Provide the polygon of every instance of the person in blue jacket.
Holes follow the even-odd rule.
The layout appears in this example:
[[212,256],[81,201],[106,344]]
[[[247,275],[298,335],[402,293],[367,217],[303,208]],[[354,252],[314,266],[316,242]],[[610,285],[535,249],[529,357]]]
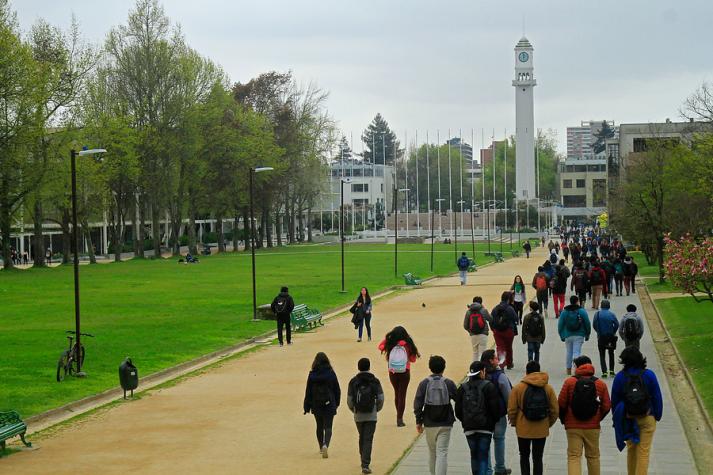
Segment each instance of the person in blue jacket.
[[563,308],[558,321],[558,332],[561,339],[566,345],[566,355],[565,366],[567,375],[572,375],[573,360],[581,355],[581,350],[583,343],[589,339],[591,332],[591,324],[586,310],[579,305],[579,298],[575,295],[570,296],[570,305]]
[[461,283],[461,285],[466,285],[467,281],[467,276],[468,270],[470,266],[470,260],[467,256],[465,252],[462,252],[461,256],[457,261],[457,266],[459,270],[459,274]]
[[636,347],[626,347],[620,355],[620,363],[624,367],[616,376],[613,382],[611,396],[615,433],[617,446],[620,451],[626,446],[627,450],[627,469],[629,474],[647,473],[651,448],[656,427],[656,423],[661,420],[663,409],[663,402],[660,387],[656,376],[654,372],[646,368],[646,359]]
[[322,352],[318,352],[315,357],[307,381],[303,406],[304,414],[311,412],[314,416],[316,423],[316,434],[321,453],[323,458],[328,458],[328,449],[332,434],[332,425],[334,417],[340,404],[341,394],[339,383],[336,375],[326,354]]
[[[592,325],[596,333],[602,373],[601,377],[604,378],[615,375],[614,364],[615,359],[614,354],[618,338],[616,335],[619,327],[619,323],[617,317],[610,309],[610,304],[609,300],[603,300],[600,305],[600,310],[594,314]],[[609,356],[609,367],[607,371],[606,357],[607,351]]]

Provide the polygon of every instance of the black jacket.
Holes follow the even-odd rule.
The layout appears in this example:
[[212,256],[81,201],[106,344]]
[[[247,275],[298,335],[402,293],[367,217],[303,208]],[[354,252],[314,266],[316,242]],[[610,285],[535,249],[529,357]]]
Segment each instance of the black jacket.
[[[424,425],[426,427],[452,427],[455,419],[450,401],[456,398],[457,387],[453,381],[442,376],[432,375],[420,382],[414,400],[414,413],[416,417],[416,423]],[[428,384],[430,378],[443,378],[449,392],[449,400],[447,407],[441,406],[432,406],[425,404],[426,393]],[[444,412],[446,413],[445,419],[438,419],[433,416]]]
[[474,377],[470,377],[468,381],[462,384],[457,391],[455,401],[455,415],[463,424],[463,431],[477,430],[494,431],[495,424],[499,421],[501,412],[500,397],[498,390],[492,382],[486,380],[482,389],[485,397],[485,409],[487,413],[487,424],[482,427],[472,426],[463,421],[463,403],[464,393],[463,384],[473,384],[480,380],[480,378]]
[[517,332],[517,314],[513,307],[509,303],[505,301],[501,301],[491,312],[492,321],[495,322],[496,320],[496,316],[501,312],[505,312],[505,320],[509,326],[505,329],[491,328],[495,331],[506,331],[509,327],[515,332]]
[[[304,413],[311,412],[317,415],[336,415],[336,411],[340,404],[341,392],[337,377],[332,368],[328,366],[321,366],[316,369],[309,372],[303,405]],[[313,398],[312,393],[314,386],[318,384],[326,384],[329,389],[330,395],[330,404],[322,408],[316,408],[312,407]]]
[[[292,297],[286,292],[280,292],[273,300],[271,304],[271,309],[274,314],[279,318],[289,318],[291,313],[294,308],[294,301]],[[283,297],[287,297],[287,305],[282,312],[278,313],[277,308],[277,304],[278,300]]]

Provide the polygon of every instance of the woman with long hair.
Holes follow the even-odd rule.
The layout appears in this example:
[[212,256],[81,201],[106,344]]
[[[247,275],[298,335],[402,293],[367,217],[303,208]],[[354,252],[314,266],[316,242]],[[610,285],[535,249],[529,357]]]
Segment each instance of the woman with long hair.
[[526,292],[524,284],[521,275],[516,275],[513,283],[510,290],[511,290],[513,295],[514,301],[514,307],[517,313],[518,320],[518,324],[522,326],[523,314],[524,303],[526,300]]
[[362,287],[354,305],[355,305],[355,309],[358,332],[358,337],[357,342],[361,342],[364,326],[366,326],[368,341],[371,341],[371,325],[370,325],[372,314],[372,303],[367,287]]
[[413,340],[406,330],[401,326],[396,326],[391,331],[386,334],[385,338],[378,346],[379,350],[384,354],[388,363],[389,378],[395,392],[395,404],[397,415],[397,426],[401,427],[405,426],[403,419],[406,403],[406,396],[407,390],[410,380],[410,364],[416,361],[420,354]]
[[310,411],[314,416],[316,423],[316,435],[322,458],[328,458],[328,449],[332,434],[332,423],[340,403],[341,393],[337,377],[326,354],[322,352],[318,352],[315,357],[308,376],[303,406],[305,415]]

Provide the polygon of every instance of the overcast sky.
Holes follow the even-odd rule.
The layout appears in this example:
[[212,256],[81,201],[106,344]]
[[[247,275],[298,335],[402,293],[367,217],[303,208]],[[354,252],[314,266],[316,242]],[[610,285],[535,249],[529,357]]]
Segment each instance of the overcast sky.
[[[416,0],[260,0],[164,0],[163,5],[172,22],[180,24],[190,45],[222,66],[233,81],[245,82],[262,72],[292,70],[299,82],[313,81],[330,93],[328,108],[344,133],[358,141],[360,133],[379,111],[402,139],[406,131],[411,142],[417,129],[419,142],[424,141],[427,129],[433,142],[438,128],[443,141],[449,128],[454,136],[460,128],[469,142],[472,128],[476,131],[475,144],[479,147],[483,128],[487,139],[494,131],[499,138],[515,129],[513,48],[524,32],[534,46],[535,88],[535,127],[556,130],[562,152],[567,127],[589,119],[609,119],[620,123],[680,120],[678,110],[682,101],[703,81],[713,79],[710,27],[713,16],[713,0],[609,0],[587,1],[558,0],[526,1],[471,0],[436,1]],[[72,12],[78,17],[87,39],[100,44],[111,27],[125,22],[133,0],[11,0],[24,30],[40,16],[61,27],[69,24]]]

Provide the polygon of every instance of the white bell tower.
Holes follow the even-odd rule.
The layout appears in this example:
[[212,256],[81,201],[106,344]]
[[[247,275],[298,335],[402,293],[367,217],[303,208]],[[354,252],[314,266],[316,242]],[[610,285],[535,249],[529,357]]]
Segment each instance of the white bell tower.
[[516,92],[516,200],[521,201],[528,201],[536,198],[535,153],[534,103],[533,89],[536,84],[533,65],[533,48],[527,38],[522,37],[515,47],[515,78],[512,82]]

